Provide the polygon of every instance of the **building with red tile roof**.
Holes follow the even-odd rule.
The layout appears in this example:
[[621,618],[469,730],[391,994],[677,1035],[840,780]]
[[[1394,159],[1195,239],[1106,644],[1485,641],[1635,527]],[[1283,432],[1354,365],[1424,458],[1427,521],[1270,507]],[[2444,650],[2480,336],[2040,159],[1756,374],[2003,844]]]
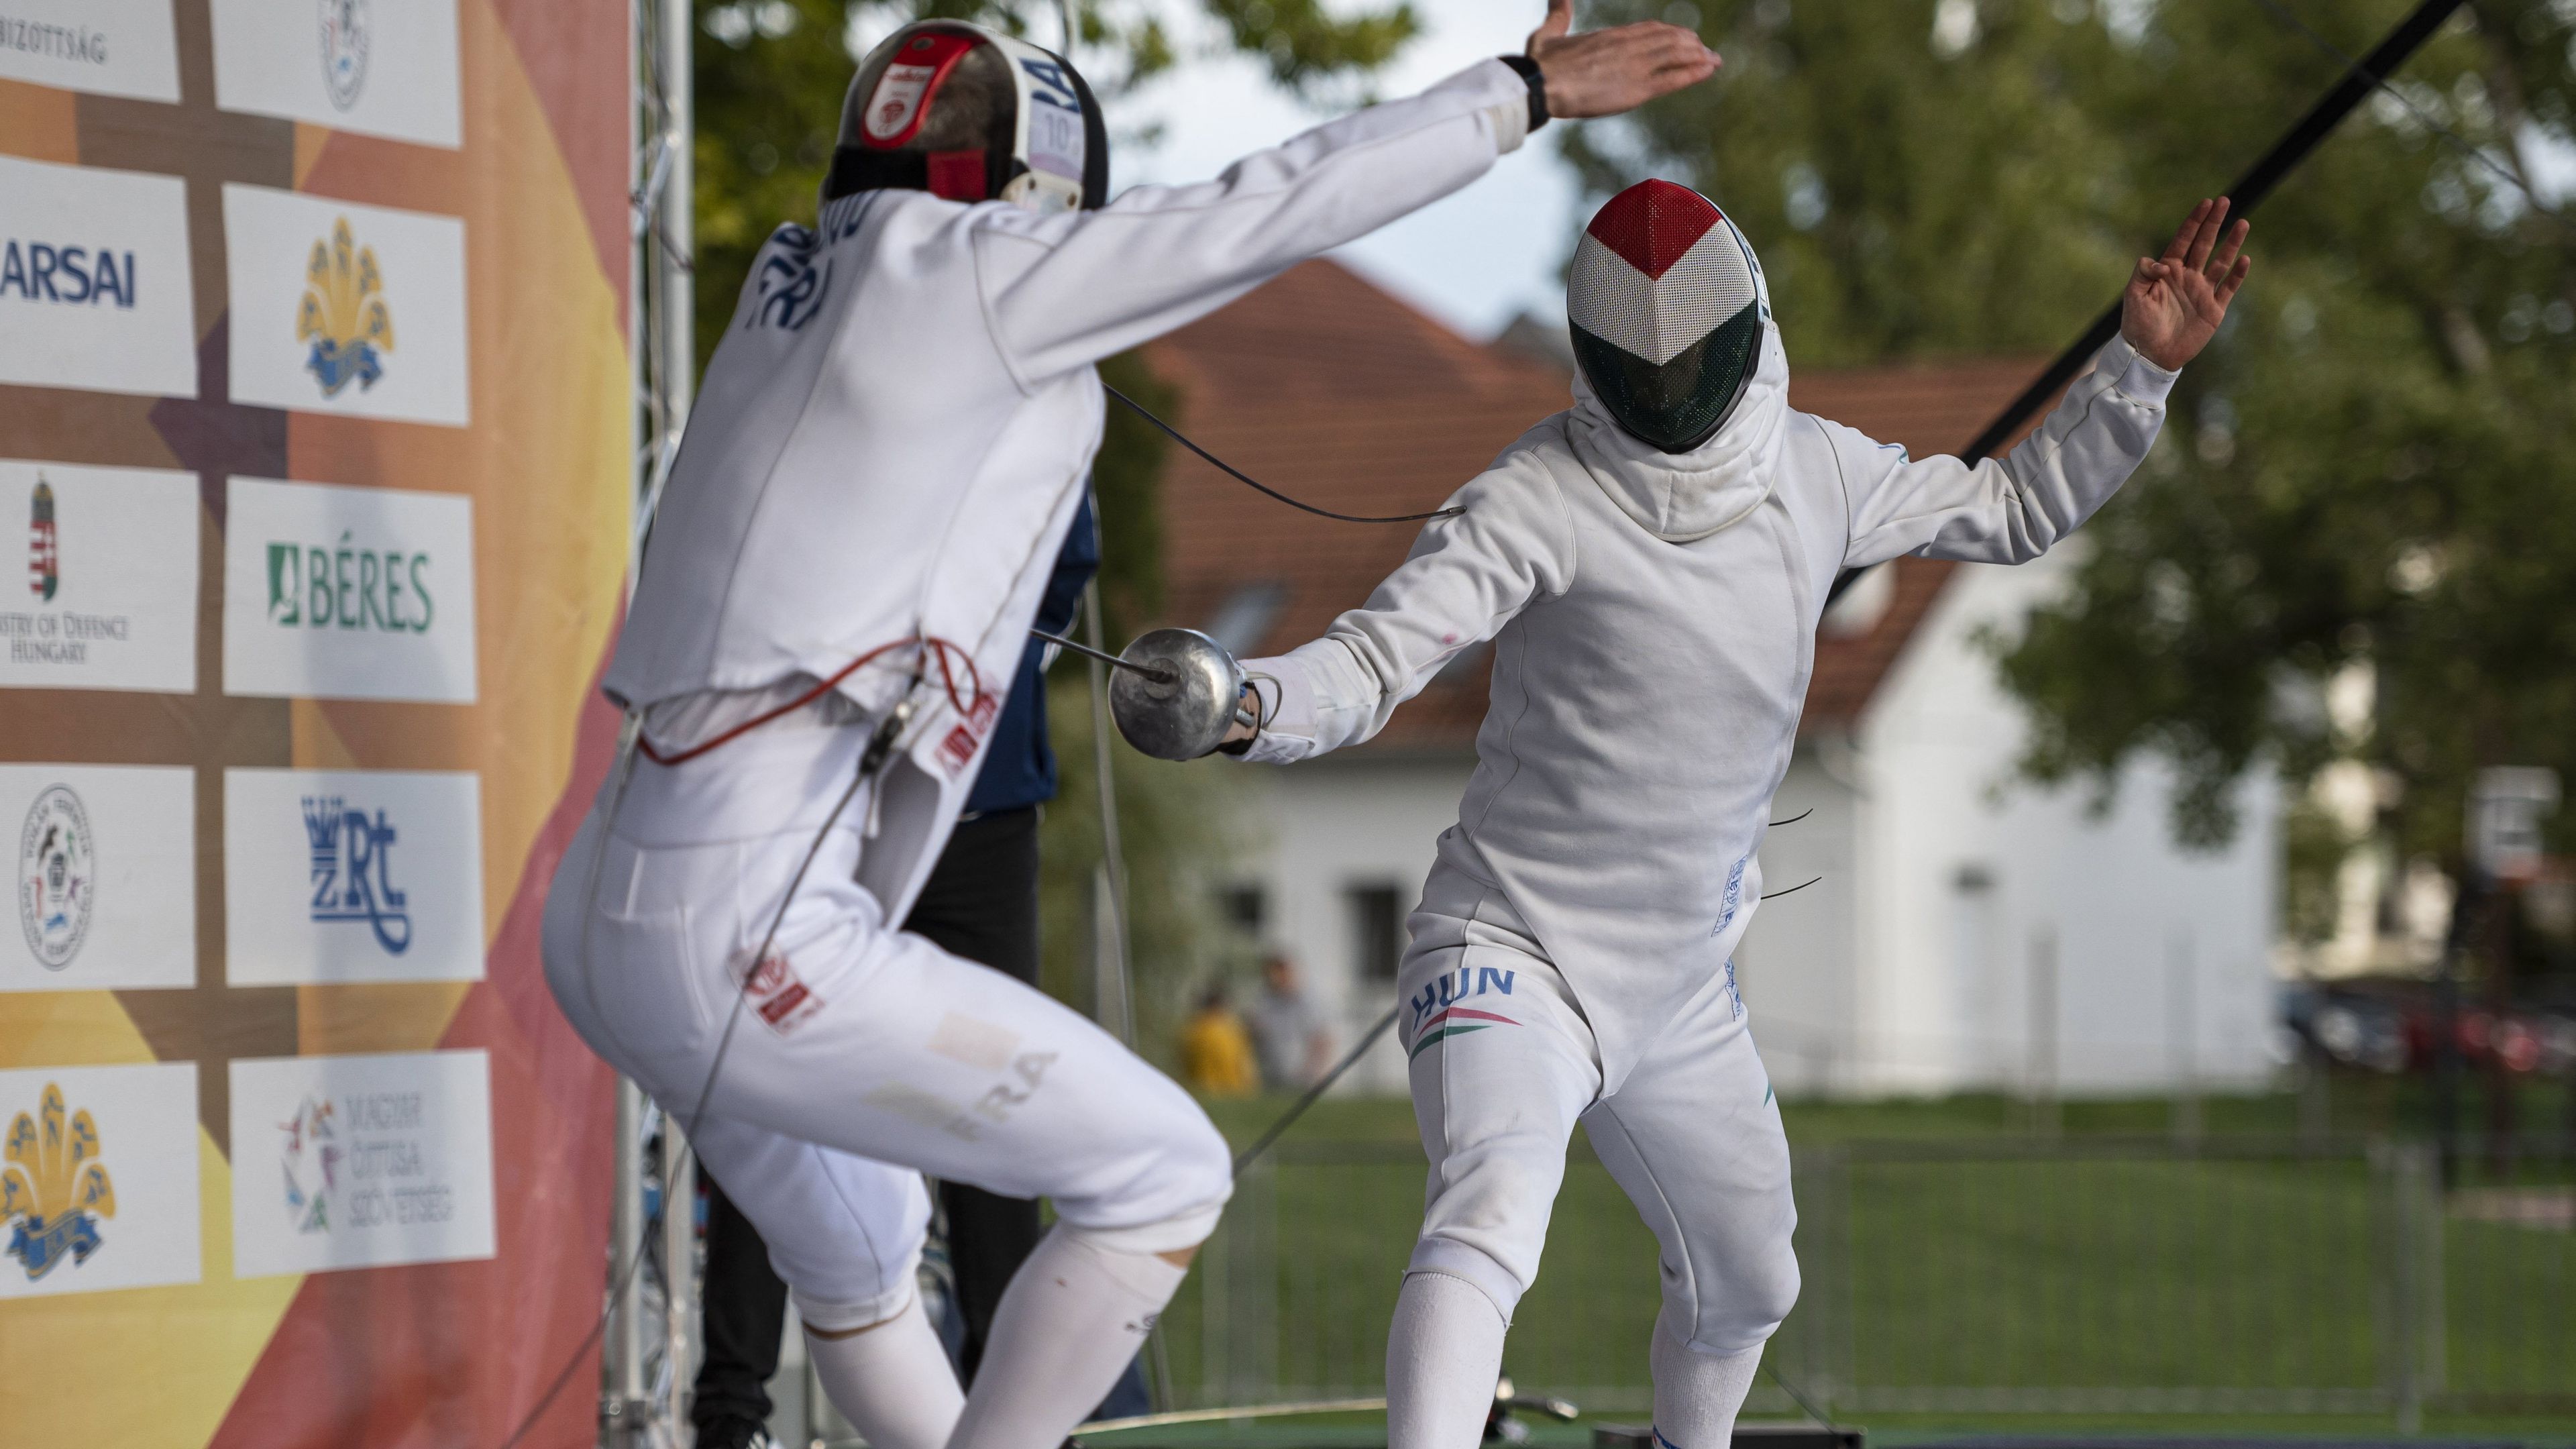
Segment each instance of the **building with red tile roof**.
[[[2165,1083],[2185,1059],[2198,1077],[2240,1082],[2264,1070],[2274,847],[2268,795],[2252,802],[2261,822],[2222,857],[2183,857],[2164,840],[2161,787],[2142,770],[2109,818],[2088,820],[2080,800],[2005,788],[2023,727],[1974,641],[1980,625],[2011,626],[2067,566],[2057,557],[2017,570],[1904,558],[1863,578],[1821,627],[1799,748],[1775,814],[1813,813],[1765,842],[1765,878],[1775,892],[1817,875],[1818,885],[1763,912],[1737,962],[1783,1089],[1863,1094],[2059,1080],[2071,1088],[2132,1089]],[[1569,404],[1568,370],[1541,349],[1474,343],[1332,261],[1314,261],[1147,349],[1153,368],[1180,393],[1178,425],[1201,445],[1258,480],[1318,506],[1356,515],[1431,511],[1529,427]],[[1249,931],[1293,955],[1349,1031],[1375,1020],[1436,835],[1454,821],[1486,699],[1489,650],[1465,653],[1366,746],[1262,776],[1268,837],[1234,896]],[[1162,481],[1169,621],[1209,630],[1241,655],[1274,653],[1313,638],[1401,562],[1420,525],[1337,522],[1284,508],[1176,448]],[[1791,403],[1925,456],[1958,450],[2024,386],[2042,359],[2005,359],[1794,374]],[[1378,1087],[1400,1085],[1400,1058],[1371,1064]]]

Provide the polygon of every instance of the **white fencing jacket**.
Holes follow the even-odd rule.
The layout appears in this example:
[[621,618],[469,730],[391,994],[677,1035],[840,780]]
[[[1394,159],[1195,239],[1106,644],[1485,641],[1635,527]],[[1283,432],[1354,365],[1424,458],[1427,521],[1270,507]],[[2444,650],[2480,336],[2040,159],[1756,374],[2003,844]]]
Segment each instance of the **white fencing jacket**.
[[[926,635],[957,644],[984,681],[982,706],[928,712],[872,802],[877,831],[860,874],[892,919],[902,919],[968,791],[1101,435],[1103,396],[1092,363],[1201,317],[1293,264],[1357,237],[1467,184],[1524,139],[1528,86],[1512,68],[1487,60],[1414,97],[1366,109],[1240,161],[1214,183],[1130,189],[1103,210],[1040,216],[1003,202],[963,204],[915,191],[871,191],[826,204],[816,227],[782,226],[761,250],[708,372],[662,503],[604,691],[623,708],[652,709],[656,727],[710,693],[775,699],[795,681],[827,678],[872,647]],[[839,686],[850,707],[872,714],[890,707],[908,686],[911,655],[900,652]]]
[[1369,738],[1455,654],[1485,638],[1496,641],[1489,708],[1477,738],[1478,764],[1434,867],[1503,893],[1585,1004],[1614,1086],[1672,1008],[1728,963],[1762,892],[1756,853],[1793,748],[1826,594],[1838,571],[1910,554],[1993,563],[2029,561],[2077,527],[2127,478],[2157,437],[2173,376],[2115,340],[2036,433],[2001,460],[1910,459],[1904,450],[1786,406],[1787,365],[1774,327],[1767,323],[1760,367],[1737,413],[1709,443],[1686,455],[1666,455],[1620,431],[1577,381],[1578,406],[1541,422],[1449,501],[1465,513],[1426,525],[1406,563],[1319,639],[1279,657],[1249,661],[1275,713],[1244,758],[1286,763]]

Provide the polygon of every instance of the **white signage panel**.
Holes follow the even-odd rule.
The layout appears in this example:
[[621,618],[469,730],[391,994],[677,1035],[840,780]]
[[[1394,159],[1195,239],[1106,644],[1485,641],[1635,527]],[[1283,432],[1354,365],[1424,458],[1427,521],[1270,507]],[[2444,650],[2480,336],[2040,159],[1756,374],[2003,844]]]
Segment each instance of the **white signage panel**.
[[0,583],[0,687],[141,690],[187,694],[195,690],[200,500],[197,476],[191,473],[0,459],[0,522],[15,514],[26,522],[26,592],[14,596]]
[[472,773],[233,769],[225,772],[225,882],[228,983],[234,985],[482,979],[484,964],[479,778]]
[[198,375],[184,181],[176,177],[0,158],[0,383],[194,398]]
[[460,1051],[235,1060],[229,1065],[235,1275],[241,1277],[494,1257],[495,1245],[490,1087],[486,1052]]
[[452,148],[460,145],[458,20],[455,0],[211,0],[217,106],[223,109],[275,116],[339,129]]
[[459,496],[234,477],[227,485],[222,667],[227,694],[471,703],[476,699],[476,626],[471,499]]
[[200,1166],[195,1063],[194,1062],[0,1071],[0,1122],[7,1123],[0,1185],[0,1299],[197,1282],[201,1279]]
[[326,413],[464,426],[469,408],[465,236],[459,218],[371,206],[261,187],[227,184],[223,190],[228,273],[230,398],[233,402]]
[[49,991],[184,987],[195,985],[195,775],[185,767],[0,764],[0,824],[16,843],[12,896],[16,930],[0,929],[0,991]]
[[0,0],[0,78],[92,93],[174,103],[180,100],[172,0]]

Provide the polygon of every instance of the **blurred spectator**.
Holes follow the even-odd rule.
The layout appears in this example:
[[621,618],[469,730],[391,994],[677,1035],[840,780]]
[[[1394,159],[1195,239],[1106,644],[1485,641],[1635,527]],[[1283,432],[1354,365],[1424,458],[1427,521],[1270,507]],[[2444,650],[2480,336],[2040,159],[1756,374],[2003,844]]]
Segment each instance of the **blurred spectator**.
[[1252,1095],[1259,1087],[1251,1043],[1243,1019],[1232,1007],[1222,986],[1207,990],[1198,1010],[1182,1028],[1179,1044],[1183,1080],[1194,1089],[1208,1096],[1234,1097]]
[[1301,1091],[1319,1079],[1329,1064],[1330,1038],[1320,1014],[1304,990],[1295,965],[1285,954],[1273,953],[1262,962],[1263,991],[1247,1013],[1263,1086],[1270,1091]]

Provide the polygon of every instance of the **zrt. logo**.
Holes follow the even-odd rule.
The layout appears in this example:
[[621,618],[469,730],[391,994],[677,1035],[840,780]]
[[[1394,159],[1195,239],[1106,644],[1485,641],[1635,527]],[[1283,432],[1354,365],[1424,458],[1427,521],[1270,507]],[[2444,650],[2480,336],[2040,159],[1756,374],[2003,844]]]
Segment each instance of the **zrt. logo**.
[[54,785],[39,794],[23,824],[17,900],[29,951],[49,970],[65,970],[79,953],[94,915],[96,872],[93,837],[82,800],[69,786]]
[[103,1245],[98,1223],[115,1214],[115,1197],[108,1173],[99,1162],[100,1136],[88,1110],[68,1115],[60,1086],[48,1082],[42,1093],[37,1118],[21,1110],[10,1126],[5,1145],[6,1168],[0,1170],[0,1219],[11,1227],[6,1253],[21,1263],[29,1281],[40,1280],[68,1259],[83,1264]]
[[347,217],[336,220],[329,239],[315,241],[307,265],[307,285],[298,307],[297,339],[311,344],[305,368],[316,376],[324,398],[337,396],[354,380],[366,391],[383,375],[382,355],[395,349],[394,331],[374,250],[356,246]]
[[388,856],[399,835],[381,808],[370,818],[364,809],[350,809],[342,796],[305,796],[301,802],[310,848],[311,886],[310,919],[317,924],[366,922],[379,946],[389,954],[401,956],[412,942],[412,923],[405,892],[392,886]]

